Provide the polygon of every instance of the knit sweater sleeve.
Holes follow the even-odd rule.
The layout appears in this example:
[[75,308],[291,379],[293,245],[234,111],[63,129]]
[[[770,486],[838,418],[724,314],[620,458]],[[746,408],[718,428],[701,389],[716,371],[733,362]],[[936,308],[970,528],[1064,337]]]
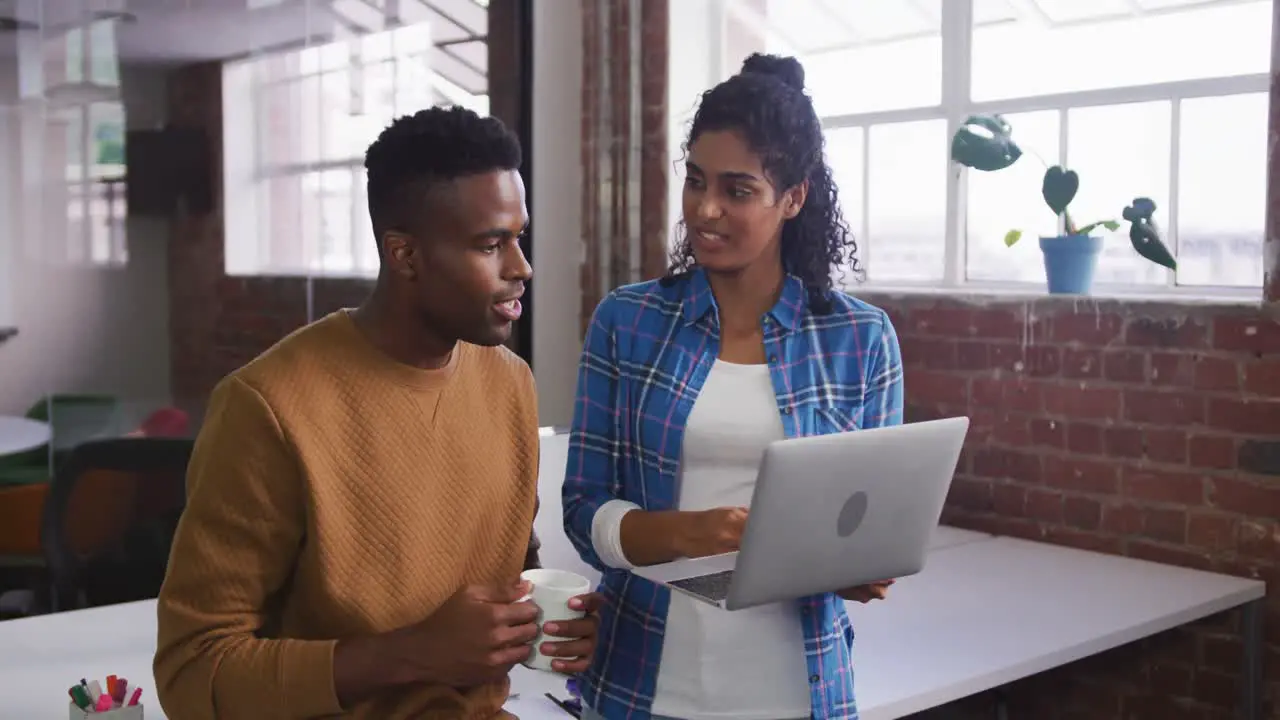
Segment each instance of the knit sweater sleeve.
[[298,463],[290,453],[274,413],[262,396],[244,381],[232,375],[213,392],[208,413],[190,461],[187,478],[188,501],[173,542],[167,574],[158,599],[158,637],[154,668],[158,698],[168,716],[204,720],[219,718],[304,718],[341,713],[333,679],[333,640],[266,639],[258,636],[269,620],[268,604],[289,581],[303,540],[306,515],[304,489]]

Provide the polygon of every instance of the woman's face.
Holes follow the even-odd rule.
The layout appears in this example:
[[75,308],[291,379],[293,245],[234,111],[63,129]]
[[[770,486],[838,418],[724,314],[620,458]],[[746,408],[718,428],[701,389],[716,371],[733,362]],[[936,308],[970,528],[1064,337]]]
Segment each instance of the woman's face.
[[689,148],[686,168],[687,174],[682,196],[683,216],[696,263],[712,272],[734,272],[743,270],[764,257],[775,262],[780,256],[779,243],[783,224],[798,213],[804,202],[804,185],[781,192],[777,192],[766,176],[760,157],[751,150],[738,132],[731,130],[703,132]]

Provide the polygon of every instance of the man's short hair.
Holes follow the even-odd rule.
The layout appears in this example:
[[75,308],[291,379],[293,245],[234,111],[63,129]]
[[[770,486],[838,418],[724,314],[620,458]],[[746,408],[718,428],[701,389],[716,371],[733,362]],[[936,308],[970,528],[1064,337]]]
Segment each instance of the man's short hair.
[[518,170],[522,162],[522,151],[518,138],[496,117],[483,117],[468,109],[456,106],[439,106],[395,119],[368,148],[365,158],[368,204],[375,235],[380,245],[382,234],[390,230],[404,230],[415,220],[414,213],[421,211],[423,194],[434,183],[454,180],[467,176],[505,170]]

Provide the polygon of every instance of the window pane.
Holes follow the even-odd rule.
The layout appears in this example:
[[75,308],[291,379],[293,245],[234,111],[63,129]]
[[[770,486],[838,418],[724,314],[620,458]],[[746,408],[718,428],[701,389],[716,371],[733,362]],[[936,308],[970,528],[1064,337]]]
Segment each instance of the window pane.
[[1263,277],[1263,247],[1266,185],[1268,97],[1266,93],[1185,100],[1181,107],[1181,122],[1178,209],[1178,280],[1179,284],[1260,287]]
[[[969,171],[967,175],[967,277],[971,280],[1041,282],[1044,278],[1043,258],[1038,243],[1039,236],[1057,234],[1056,217],[1043,201],[1041,190],[1046,162],[1055,163],[1059,155],[1060,112],[1055,110],[1005,115],[1013,130],[1013,136],[1024,150],[1024,155],[1011,167],[991,172]],[[1004,237],[1012,229],[1023,230],[1023,238],[1012,247],[1006,247]]]
[[326,161],[352,161],[362,158],[368,145],[384,127],[381,116],[364,111],[364,94],[365,86],[362,80],[362,71],[358,68],[347,68],[323,74],[321,81],[323,85],[325,108],[332,110],[323,114],[321,121],[324,132],[322,159]]
[[346,169],[321,172],[315,197],[320,223],[317,270],[322,274],[350,274],[356,266],[352,243],[352,197],[351,172]]
[[[1169,102],[1155,102],[1073,109],[1068,112],[1067,166],[1080,176],[1080,190],[1068,210],[1078,227],[1109,218],[1119,220],[1124,207],[1137,197],[1150,197],[1158,205],[1153,220],[1161,229],[1167,225],[1168,195],[1170,186],[1171,126],[1171,106]],[[1167,281],[1167,271],[1136,254],[1128,238],[1128,225],[1124,224],[1113,233],[1100,228],[1094,233],[1106,239],[1095,277],[1099,283],[1162,284]]]
[[[858,244],[860,263],[867,257],[864,239],[862,235],[864,216],[863,200],[864,144],[864,131],[860,126],[830,130],[825,133],[826,156],[837,190],[842,214]],[[848,287],[854,284],[855,278],[848,272],[848,268],[843,268],[834,273],[833,282],[839,287]]]
[[353,214],[353,242],[358,270],[369,276],[376,276],[380,264],[377,247],[371,225],[367,201],[367,176],[363,168],[353,168],[353,194],[352,199],[355,206]]
[[[768,51],[796,55],[805,67],[807,85],[819,114],[825,116],[937,105],[941,99],[941,49],[940,16],[929,2],[914,3],[897,0],[738,0],[731,5],[733,12],[759,15],[766,30]],[[893,81],[887,81],[882,68],[893,68]]]
[[946,124],[942,119],[874,126],[870,129],[869,148],[869,184],[867,277],[877,282],[909,281],[914,282],[939,281],[943,278],[946,211],[946,173],[948,168]]
[[[1268,72],[1270,67],[1272,14],[1271,2],[1264,0],[1225,3],[1220,0],[1155,12],[1130,13],[1129,3],[1070,0],[1038,0],[1019,3],[1026,8],[1016,22],[982,25],[976,10],[972,54],[972,99],[983,101],[1075,91]],[[1005,0],[974,0],[981,5]],[[1123,8],[1117,15],[1110,5]]]

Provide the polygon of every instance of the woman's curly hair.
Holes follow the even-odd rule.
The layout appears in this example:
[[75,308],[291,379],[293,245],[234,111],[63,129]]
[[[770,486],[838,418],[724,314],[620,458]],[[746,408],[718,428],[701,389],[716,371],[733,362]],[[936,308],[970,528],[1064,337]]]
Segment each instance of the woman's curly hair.
[[[804,69],[795,58],[756,53],[745,59],[741,72],[703,94],[684,147],[685,153],[704,132],[735,130],[741,132],[752,151],[760,155],[767,178],[780,192],[808,180],[807,200],[795,218],[786,221],[782,229],[781,246],[783,270],[800,278],[808,291],[811,309],[826,311],[833,272],[846,266],[856,275],[861,275],[855,239],[841,212],[837,190],[825,158],[823,129],[809,97],[804,93]],[[685,273],[697,263],[682,219],[680,238],[672,253],[669,277]]]

